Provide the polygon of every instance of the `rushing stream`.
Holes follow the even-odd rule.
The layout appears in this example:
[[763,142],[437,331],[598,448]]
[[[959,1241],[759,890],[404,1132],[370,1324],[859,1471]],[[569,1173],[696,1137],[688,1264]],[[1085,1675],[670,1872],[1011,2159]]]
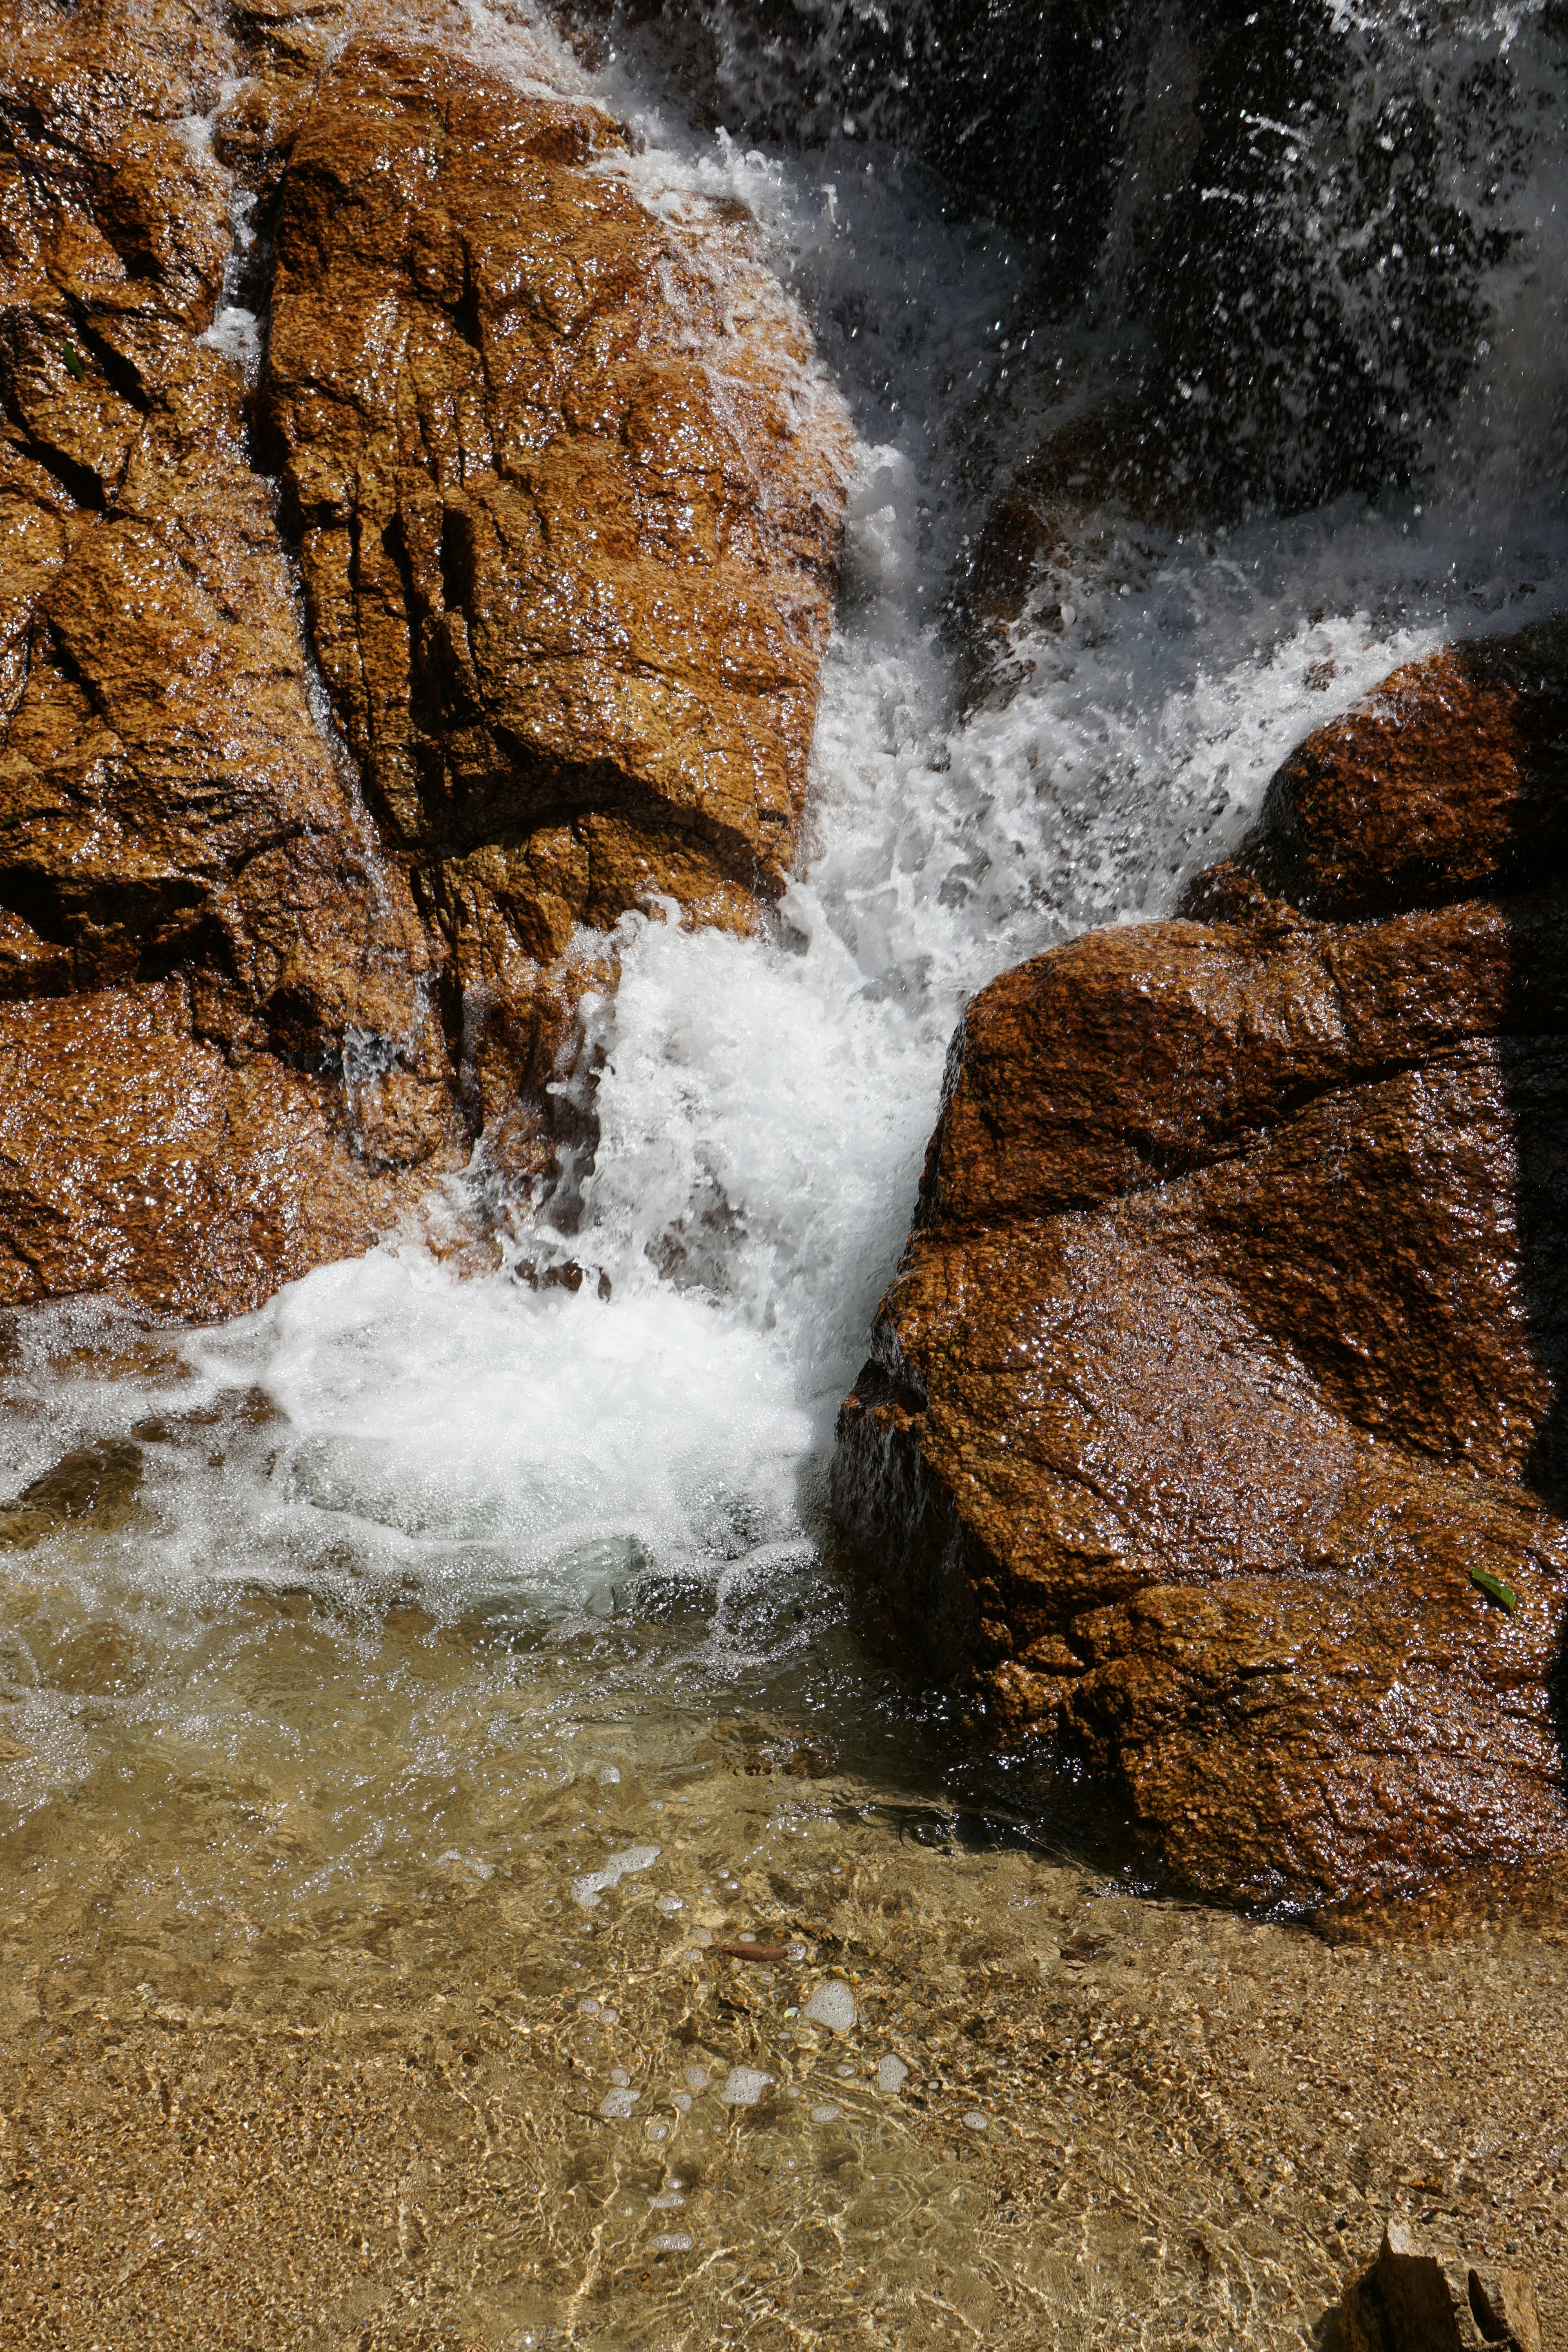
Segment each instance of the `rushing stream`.
[[[500,1269],[474,1275],[441,1242],[496,1202],[485,1157],[405,1239],[293,1285],[257,1315],[218,1330],[157,1330],[89,1303],[6,1318],[0,1619],[0,1835],[14,2011],[329,2012],[533,1982],[595,1988],[582,2027],[595,2147],[612,2138],[610,1921],[643,1971],[712,1935],[822,1916],[857,1873],[919,1918],[933,1984],[981,1912],[1132,1919],[1137,1906],[1015,1765],[976,1763],[923,1695],[862,1652],[834,1565],[823,1507],[835,1413],[901,1245],[958,1010],[997,971],[1091,924],[1155,918],[1242,830],[1287,750],[1395,666],[1454,635],[1517,626],[1562,603],[1568,552],[1562,489],[1568,194],[1559,89],[1499,199],[1517,236],[1488,280],[1486,344],[1405,488],[1178,528],[1102,515],[1008,647],[1007,686],[969,703],[950,605],[997,478],[1050,418],[1092,406],[1138,342],[1105,272],[1080,310],[1056,323],[1032,311],[1026,240],[952,215],[937,177],[850,128],[805,149],[690,130],[643,54],[603,62],[599,88],[636,134],[628,172],[650,205],[735,196],[751,207],[859,436],[844,584],[817,722],[806,848],[775,917],[751,940],[636,914],[618,926],[619,988],[586,1007],[585,1143],[542,1211],[510,1203]],[[779,2168],[723,2226],[661,2182],[648,2052],[622,2055],[641,2249],[742,2248],[702,2309],[744,2314],[747,2252],[806,2213],[784,2178],[850,2106],[875,2141],[887,2053],[918,2073],[918,1968],[848,2086],[781,2112]],[[865,2341],[1045,2342],[1044,2304],[973,2283],[999,2263],[994,2217],[959,2232],[932,2311]],[[896,2281],[900,2227],[967,2180],[952,2145],[1027,2111],[1004,2065],[991,2098],[954,2092],[939,2157],[891,2141],[871,2228]],[[1286,2341],[1333,2264],[1269,2299],[1268,2261],[1211,2216],[1218,2299],[1193,2341]],[[594,2343],[689,2340],[556,2291],[540,2271],[484,2342],[582,2326]],[[1532,93],[1558,90],[1539,11],[1469,12],[1452,38],[1515,62]],[[1083,2307],[1128,2342],[1170,2343],[1183,2299],[1150,2254],[1142,2284]],[[814,2209],[826,2329],[847,2308],[871,2245]],[[564,2211],[588,2176],[565,2143],[540,2161]],[[717,2032],[690,2054],[700,2109],[724,2055]],[[508,27],[476,5],[475,46],[505,68]],[[568,1257],[589,1274],[576,1291],[519,1276]],[[805,2063],[752,2042],[754,2065],[782,2082]]]

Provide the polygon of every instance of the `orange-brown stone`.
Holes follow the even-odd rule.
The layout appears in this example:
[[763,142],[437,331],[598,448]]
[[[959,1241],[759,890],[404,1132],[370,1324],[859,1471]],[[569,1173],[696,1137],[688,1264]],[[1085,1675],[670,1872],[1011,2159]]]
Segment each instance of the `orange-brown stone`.
[[[1236,1896],[1316,1905],[1393,1894],[1470,1864],[1540,1861],[1568,1849],[1559,1705],[1568,1575],[1562,1401],[1568,1389],[1568,895],[1552,887],[1511,898],[1423,887],[1424,904],[1359,925],[1319,920],[1258,887],[1268,837],[1198,895],[1215,917],[1092,934],[1003,976],[967,1011],[908,1250],[841,1423],[835,1489],[841,1523],[891,1608],[1011,1731],[1037,1726],[1104,1777],[1184,1882]],[[1434,808],[1459,824],[1467,745],[1479,760],[1478,829],[1496,842],[1533,802],[1550,747],[1533,751],[1515,700],[1500,724],[1515,748],[1510,804],[1472,703],[1455,707],[1451,653],[1397,682],[1427,756],[1389,765],[1384,698],[1303,746],[1276,784],[1337,772],[1348,835],[1315,803],[1321,859],[1347,876],[1362,856],[1349,746],[1372,746],[1384,842],[1409,839]],[[1540,712],[1568,680],[1568,647],[1539,636],[1490,649],[1474,668]],[[1479,1569],[1518,1596],[1511,1614],[1472,1580]],[[1402,828],[1387,798],[1401,784],[1417,804]],[[1472,852],[1489,886],[1514,871]]]
[[659,216],[639,197],[620,131],[598,107],[527,92],[442,50],[392,41],[383,33],[352,43],[323,76],[292,144],[283,184],[265,401],[298,528],[312,632],[348,738],[445,945],[489,1117],[531,1067],[530,973],[563,956],[579,925],[603,926],[657,892],[700,919],[742,926],[782,885],[795,850],[849,453],[837,407],[814,382],[801,327],[757,258],[746,218],[692,203],[680,221]]
[[[0,8],[9,55],[0,135],[0,991],[15,1087],[5,1152],[14,1170],[11,1297],[102,1287],[185,1314],[222,1312],[384,1228],[488,1122],[536,1170],[551,1153],[538,1089],[571,1043],[575,974],[610,970],[578,937],[658,893],[690,919],[745,926],[793,854],[848,449],[837,409],[817,396],[805,335],[735,220],[710,207],[666,223],[636,198],[620,135],[603,110],[548,80],[558,59],[518,37],[525,89],[467,62],[468,19],[437,0],[424,13],[90,0],[64,19]],[[263,417],[302,545],[307,637],[250,391],[208,339],[247,193],[257,210],[245,299],[265,302],[269,226],[279,257]],[[309,654],[318,655],[350,749],[334,740]]]

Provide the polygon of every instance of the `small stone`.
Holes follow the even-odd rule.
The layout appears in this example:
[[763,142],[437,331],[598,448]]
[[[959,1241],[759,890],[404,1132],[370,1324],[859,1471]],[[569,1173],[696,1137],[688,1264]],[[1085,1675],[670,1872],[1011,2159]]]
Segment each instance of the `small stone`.
[[878,2089],[885,2095],[895,2095],[900,2092],[910,2073],[909,2066],[895,2054],[887,2054],[880,2061],[877,2069]]
[[659,1912],[667,1916],[672,1916],[679,1912],[683,1907],[683,1898],[676,1895],[667,1894],[657,1898],[656,1906]]
[[705,2066],[693,2063],[684,2069],[683,2079],[692,2091],[701,2091],[708,2086],[708,2071]]
[[846,2034],[853,2030],[857,2020],[857,2007],[849,1987],[840,1979],[829,1979],[818,1987],[805,2005],[804,2014],[807,2021],[820,2025],[837,2035]]
[[586,2017],[598,2017],[601,2012],[601,2003],[595,1999],[590,1997],[580,2000],[577,2005],[577,2014]]
[[600,2114],[605,2120],[624,2120],[632,2114],[637,2102],[638,2093],[628,2087],[614,2088],[606,2094],[600,2105]]
[[622,2069],[616,2068],[610,2071],[609,2079],[612,2084],[623,2088],[628,2085],[631,2078],[628,2073]]
[[661,2121],[650,2120],[646,2126],[647,2137],[655,2143],[662,2142],[668,2136],[668,2126]]
[[686,2200],[684,2195],[679,2189],[671,2188],[649,2199],[650,2210],[670,2210],[683,2208]]
[[685,2114],[690,2110],[692,2104],[692,2096],[689,2091],[676,2091],[672,2095],[672,2103],[679,2112]]
[[963,2121],[966,2127],[976,2132],[984,2132],[989,2128],[989,2118],[978,2111],[973,2111],[963,2115]]
[[826,2125],[837,2121],[840,2116],[842,2111],[837,2105],[824,2104],[812,2107],[811,2112],[811,2121],[820,2125]]
[[677,2232],[665,2232],[655,2236],[651,2242],[654,2251],[672,2252],[691,2251],[693,2241],[689,2235]]

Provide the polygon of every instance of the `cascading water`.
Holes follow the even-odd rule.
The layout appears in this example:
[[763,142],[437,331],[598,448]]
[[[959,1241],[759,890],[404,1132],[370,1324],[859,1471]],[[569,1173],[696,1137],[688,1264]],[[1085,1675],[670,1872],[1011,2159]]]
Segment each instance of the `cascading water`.
[[[13,1858],[71,1880],[83,1823],[183,1922],[186,1969],[219,1962],[258,1932],[332,1898],[389,1917],[445,1871],[482,1882],[627,1790],[696,1786],[726,1727],[805,1756],[815,1739],[859,1799],[939,1807],[963,1777],[940,1748],[922,1749],[909,1701],[858,1655],[825,1554],[824,1491],[836,1410],[897,1259],[964,999],[1003,968],[1094,924],[1158,918],[1238,837],[1283,755],[1398,664],[1456,635],[1520,625],[1563,601],[1567,551],[1562,43],[1549,10],[1323,15],[1359,62],[1352,110],[1315,181],[1304,118],[1251,112],[1235,183],[1198,195],[1243,211],[1282,271],[1245,350],[1151,284],[1167,234],[1154,215],[1195,146],[1219,134],[1174,121],[1203,79],[1193,26],[1241,40],[1243,11],[1176,14],[1141,41],[1134,98],[1117,115],[1117,178],[1075,308],[1040,308],[1039,255],[1022,228],[956,214],[931,164],[910,153],[916,100],[895,91],[886,119],[829,89],[805,125],[811,144],[752,143],[778,111],[756,75],[790,60],[705,15],[734,131],[692,130],[675,98],[650,96],[658,47],[618,52],[612,35],[595,86],[633,133],[626,172],[646,202],[738,197],[847,398],[860,437],[837,630],[824,672],[805,845],[795,878],[755,939],[683,929],[658,906],[622,919],[615,993],[587,1000],[574,1088],[584,1144],[542,1209],[511,1204],[500,1269],[477,1276],[441,1254],[444,1218],[459,1231],[484,1156],[426,1226],[292,1286],[258,1314],[216,1331],[153,1332],[90,1306],[12,1317],[1,1381],[16,1546],[0,1612]],[[1042,436],[1131,387],[1191,486],[1188,520],[1088,508],[1079,542],[1005,631],[1005,660],[967,700],[956,607],[997,486]],[[1273,496],[1278,465],[1215,493],[1211,426],[1189,428],[1206,382],[1226,430],[1332,445],[1318,379],[1278,344],[1296,299],[1350,379],[1403,385],[1386,268],[1437,220],[1483,224],[1427,256],[1408,313],[1423,387],[1309,508]],[[708,1896],[732,1867],[775,1867],[784,1843],[832,1826],[801,1796],[738,1842],[709,1822]],[[651,1870],[667,1834],[643,1814],[603,1812],[626,1873]],[[214,1807],[265,1824],[259,1860],[223,1861]],[[540,1902],[566,1909],[577,1849],[552,1851]],[[504,68],[509,25],[474,0],[473,38]],[[1414,194],[1386,142],[1420,115]],[[156,1822],[206,1857],[171,1874]],[[1206,374],[1181,374],[1169,345],[1190,328]],[[576,1290],[515,1270],[574,1261]],[[796,11],[831,47],[841,16]]]

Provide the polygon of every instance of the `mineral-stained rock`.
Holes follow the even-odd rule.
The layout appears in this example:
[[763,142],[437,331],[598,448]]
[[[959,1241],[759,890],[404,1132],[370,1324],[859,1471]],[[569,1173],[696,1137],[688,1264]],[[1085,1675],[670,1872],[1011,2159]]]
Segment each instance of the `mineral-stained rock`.
[[[869,1361],[841,1416],[836,1506],[853,1545],[934,1664],[963,1657],[972,1686],[1004,1726],[1044,1726],[1121,1793],[1175,1875],[1216,1893],[1315,1904],[1393,1894],[1471,1863],[1538,1862],[1568,1850],[1559,1711],[1568,1561],[1561,1402],[1568,1384],[1568,893],[1495,896],[1499,882],[1552,872],[1498,845],[1547,824],[1552,730],[1538,721],[1568,678],[1568,646],[1542,635],[1476,655],[1445,653],[1394,683],[1425,756],[1403,761],[1380,702],[1311,738],[1277,779],[1262,835],[1200,893],[1213,918],[1092,934],[1003,976],[966,1013],[903,1266],[880,1309]],[[1365,908],[1380,845],[1453,842],[1443,861],[1412,851],[1402,910],[1356,924],[1322,921],[1263,888],[1285,812],[1304,866]],[[1511,1613],[1473,1581],[1487,1570],[1518,1598]],[[1489,730],[1453,680],[1482,678]]]
[[[65,17],[8,5],[0,136],[0,1047],[13,1074],[0,1121],[0,1296],[102,1288],[193,1316],[245,1307],[321,1257],[363,1246],[460,1155],[481,1120],[518,1110],[571,1024],[574,934],[659,892],[694,919],[745,924],[788,863],[800,802],[848,446],[830,401],[816,425],[805,339],[733,219],[661,222],[637,199],[623,142],[599,109],[548,87],[549,52],[520,46],[521,86],[463,64],[468,20],[439,1],[377,20],[348,9],[89,0]],[[289,517],[302,532],[308,621],[370,800],[327,724],[248,393],[209,330],[248,206],[245,299],[264,301],[272,231],[281,259],[265,401]]]
[[488,1117],[538,1062],[529,989],[584,923],[602,926],[654,892],[671,896],[699,919],[744,927],[782,885],[795,845],[842,509],[848,448],[836,405],[812,382],[800,326],[750,250],[747,223],[700,207],[683,224],[642,203],[620,132],[596,107],[537,94],[434,49],[372,38],[353,42],[323,77],[292,145],[283,184],[265,400],[299,530],[310,623],[335,703],[382,815],[443,939]]

